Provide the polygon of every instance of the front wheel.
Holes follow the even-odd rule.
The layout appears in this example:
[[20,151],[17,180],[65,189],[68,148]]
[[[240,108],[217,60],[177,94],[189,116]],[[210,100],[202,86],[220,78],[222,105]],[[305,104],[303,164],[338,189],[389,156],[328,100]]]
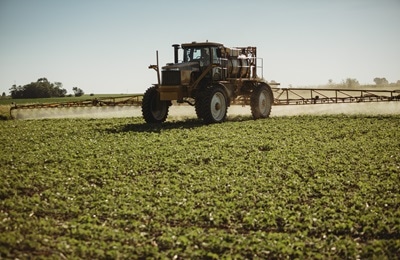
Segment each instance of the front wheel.
[[271,107],[273,102],[273,94],[271,88],[266,84],[262,83],[252,92],[250,100],[251,111],[253,118],[254,119],[265,118],[269,117],[271,111]]
[[204,95],[201,99],[201,103],[199,109],[202,110],[197,112],[198,116],[203,118],[206,123],[218,123],[222,122],[226,119],[228,103],[225,91],[221,86],[217,86],[209,88],[205,91]]
[[168,115],[168,114],[170,103],[169,101],[162,101],[160,100],[160,96],[155,86],[148,88],[143,97],[142,104],[142,113],[143,117],[147,123],[161,123],[165,121]]

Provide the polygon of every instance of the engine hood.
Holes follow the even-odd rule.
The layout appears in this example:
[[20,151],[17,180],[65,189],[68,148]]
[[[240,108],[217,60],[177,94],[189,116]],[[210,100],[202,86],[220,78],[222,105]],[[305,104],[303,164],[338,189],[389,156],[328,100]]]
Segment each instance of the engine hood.
[[167,64],[167,65],[162,67],[163,70],[189,70],[194,71],[199,70],[199,63],[197,62],[183,62],[185,63]]

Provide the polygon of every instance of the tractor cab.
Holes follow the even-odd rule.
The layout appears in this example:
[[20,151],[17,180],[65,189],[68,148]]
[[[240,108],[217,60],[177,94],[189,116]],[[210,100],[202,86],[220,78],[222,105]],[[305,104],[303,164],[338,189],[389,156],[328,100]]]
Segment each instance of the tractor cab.
[[[217,43],[213,43],[209,42],[199,43],[194,42],[187,44],[182,44],[183,54],[183,63],[192,62],[198,62],[199,71],[202,72],[207,69],[208,65],[215,64],[221,65],[221,49],[224,45]],[[221,73],[219,68],[213,68],[206,76],[209,80],[213,79],[218,80],[221,78],[216,76],[221,74]]]
[[[180,45],[176,44],[172,45],[174,48],[174,63],[169,63],[162,67],[161,76],[162,79],[161,86],[174,86],[178,85],[185,86],[192,84],[205,72],[205,74],[202,78],[202,82],[205,84],[210,82],[214,79],[220,80],[219,74],[221,76],[220,65],[206,71],[211,64],[220,64],[220,49],[223,45],[222,44],[207,42],[199,43],[193,42]],[[179,49],[183,49],[183,57],[179,57]]]
[[191,47],[189,48],[185,48],[184,51],[183,58],[183,62],[193,62],[191,61],[199,62],[199,67],[202,68],[206,67],[213,62],[211,52],[211,48],[209,47]]

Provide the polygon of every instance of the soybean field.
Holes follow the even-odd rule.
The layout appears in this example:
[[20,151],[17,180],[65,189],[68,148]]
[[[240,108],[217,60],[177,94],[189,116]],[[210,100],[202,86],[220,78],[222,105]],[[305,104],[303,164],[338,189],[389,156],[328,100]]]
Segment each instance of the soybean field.
[[269,259],[305,258],[334,259],[397,258],[400,254],[400,115],[340,115],[310,116],[304,115],[275,117],[255,121],[245,116],[234,117],[221,124],[205,125],[195,119],[167,122],[161,125],[146,125],[140,118],[14,120],[0,121],[0,258],[24,259],[28,258],[141,259]]

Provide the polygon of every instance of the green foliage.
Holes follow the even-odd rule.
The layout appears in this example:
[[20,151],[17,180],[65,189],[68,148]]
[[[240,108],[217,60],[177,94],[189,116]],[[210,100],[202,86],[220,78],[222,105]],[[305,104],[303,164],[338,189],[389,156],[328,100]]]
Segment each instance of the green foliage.
[[0,104],[0,120],[6,120],[10,119],[10,107],[8,106],[1,105],[1,102]]
[[73,90],[75,97],[79,97],[83,95],[84,95],[84,91],[81,89],[77,87],[73,87]]
[[311,117],[310,116],[273,118],[255,121],[238,118],[222,124],[203,125],[196,120],[166,123],[162,125],[146,125],[140,118],[81,120],[81,119],[6,121],[0,123],[0,139],[2,143],[0,157],[0,258],[73,258],[96,259],[102,258],[211,259],[227,258],[232,259],[258,258],[347,259],[394,259],[400,255],[400,145],[400,116],[339,116]]
[[62,83],[59,82],[51,83],[45,78],[41,78],[36,81],[29,84],[23,86],[19,86],[13,85],[10,91],[12,99],[31,98],[38,98],[59,97],[63,97],[68,92],[62,88]]

